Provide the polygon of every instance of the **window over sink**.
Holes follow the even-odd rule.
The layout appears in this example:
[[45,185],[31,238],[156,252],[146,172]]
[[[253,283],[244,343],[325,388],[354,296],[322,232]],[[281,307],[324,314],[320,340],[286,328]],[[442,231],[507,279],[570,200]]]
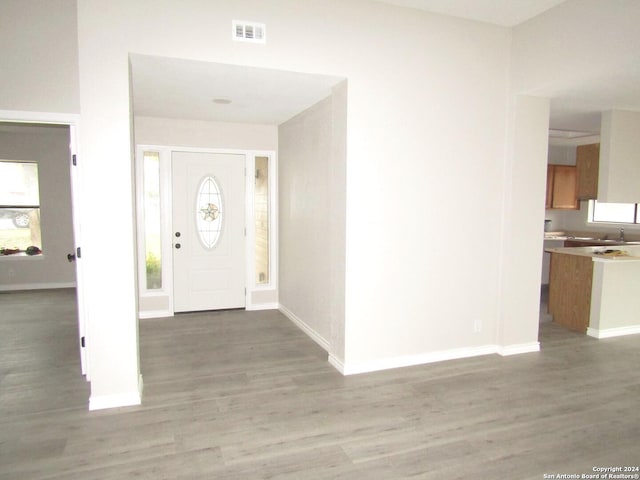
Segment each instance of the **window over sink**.
[[640,224],[640,219],[638,213],[638,204],[634,203],[611,203],[599,202],[596,200],[589,200],[588,222],[593,223]]

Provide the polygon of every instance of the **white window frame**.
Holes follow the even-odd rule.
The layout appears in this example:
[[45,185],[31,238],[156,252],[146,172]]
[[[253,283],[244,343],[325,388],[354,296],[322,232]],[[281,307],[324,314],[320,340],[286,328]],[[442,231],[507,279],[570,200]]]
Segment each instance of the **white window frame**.
[[591,224],[600,225],[609,225],[640,226],[640,204],[634,204],[636,209],[635,222],[606,221],[599,220],[599,221],[594,220],[594,217],[596,200],[589,200],[588,204],[587,223]]

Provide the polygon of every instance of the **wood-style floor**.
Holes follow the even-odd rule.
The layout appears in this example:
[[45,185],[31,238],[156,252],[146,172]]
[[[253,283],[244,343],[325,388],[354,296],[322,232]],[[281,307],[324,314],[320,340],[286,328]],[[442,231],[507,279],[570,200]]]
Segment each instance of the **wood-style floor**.
[[640,465],[640,335],[598,340],[568,331],[550,322],[541,325],[542,352],[504,358],[494,355],[348,377],[341,376],[327,362],[327,354],[279,312],[227,312],[184,315],[140,322],[141,363],[145,386],[142,406],[93,412],[87,410],[89,389],[79,373],[73,290],[0,293],[0,480],[195,479],[369,479],[543,479],[545,473],[589,474],[595,466]]

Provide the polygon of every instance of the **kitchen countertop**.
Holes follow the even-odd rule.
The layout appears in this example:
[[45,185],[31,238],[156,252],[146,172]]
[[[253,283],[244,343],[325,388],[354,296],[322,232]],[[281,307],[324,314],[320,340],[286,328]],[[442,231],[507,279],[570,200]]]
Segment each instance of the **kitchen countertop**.
[[[631,261],[640,262],[640,245],[632,245],[627,244],[623,245],[601,246],[574,247],[545,248],[545,252],[590,257],[597,262],[627,262]],[[623,254],[614,254],[619,251]]]
[[602,233],[578,232],[572,232],[557,231],[553,232],[545,232],[544,236],[544,240],[553,240],[568,241],[579,243],[583,242],[587,244],[600,243],[604,246],[611,245],[640,245],[640,241],[637,239],[637,235],[627,240],[621,240],[618,238],[609,238],[609,236],[614,237],[617,235]]

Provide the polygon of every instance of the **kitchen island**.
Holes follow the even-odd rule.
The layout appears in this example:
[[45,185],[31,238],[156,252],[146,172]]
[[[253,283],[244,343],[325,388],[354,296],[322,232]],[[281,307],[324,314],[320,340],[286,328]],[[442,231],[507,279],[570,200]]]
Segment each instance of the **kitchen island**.
[[640,245],[621,245],[619,246],[598,246],[584,247],[550,248],[545,249],[551,256],[549,288],[549,311],[555,322],[568,328],[598,338],[640,333]]

